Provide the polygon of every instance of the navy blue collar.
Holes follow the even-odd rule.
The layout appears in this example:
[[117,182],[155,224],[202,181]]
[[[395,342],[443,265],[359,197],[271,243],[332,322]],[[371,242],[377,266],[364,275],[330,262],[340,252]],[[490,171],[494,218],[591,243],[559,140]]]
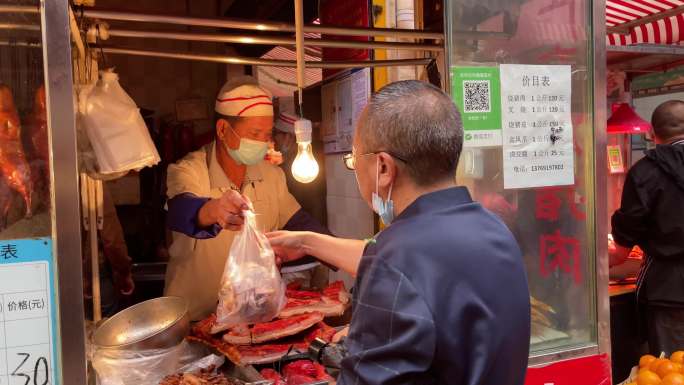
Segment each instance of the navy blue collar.
[[419,197],[404,210],[396,219],[403,219],[428,212],[438,211],[442,210],[446,207],[452,207],[460,205],[472,203],[473,201],[467,188],[462,186],[458,186],[425,194]]

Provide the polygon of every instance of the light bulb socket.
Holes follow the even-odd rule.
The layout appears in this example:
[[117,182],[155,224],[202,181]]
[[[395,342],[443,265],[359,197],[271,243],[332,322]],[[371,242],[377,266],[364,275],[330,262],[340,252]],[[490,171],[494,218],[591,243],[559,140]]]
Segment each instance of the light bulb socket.
[[312,142],[312,124],[310,120],[306,119],[300,119],[294,122],[294,129],[297,143],[308,142]]

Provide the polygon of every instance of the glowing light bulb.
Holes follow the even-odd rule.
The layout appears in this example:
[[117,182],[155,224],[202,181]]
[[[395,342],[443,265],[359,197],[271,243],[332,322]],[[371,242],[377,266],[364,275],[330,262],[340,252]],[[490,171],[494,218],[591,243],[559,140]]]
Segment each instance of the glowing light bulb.
[[291,168],[293,177],[299,182],[304,183],[309,183],[316,179],[319,172],[319,167],[312,153],[312,147],[310,142],[298,143],[298,152],[296,157],[294,160]]
[[300,183],[309,183],[316,179],[319,172],[319,167],[312,153],[311,138],[311,134],[312,130],[311,125],[311,121],[304,119],[300,119],[295,122],[295,134],[297,139],[298,151],[291,168],[293,177]]

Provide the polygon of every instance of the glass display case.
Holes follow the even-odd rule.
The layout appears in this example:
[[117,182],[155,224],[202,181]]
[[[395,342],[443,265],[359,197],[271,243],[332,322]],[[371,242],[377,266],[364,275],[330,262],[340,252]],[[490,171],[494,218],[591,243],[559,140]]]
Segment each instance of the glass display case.
[[468,186],[475,199],[500,216],[516,237],[521,247],[527,268],[532,304],[531,366],[565,358],[603,353],[609,348],[604,336],[607,316],[604,277],[607,270],[606,254],[597,250],[596,235],[605,230],[605,215],[596,218],[597,207],[605,205],[604,198],[596,190],[597,173],[605,170],[605,157],[600,142],[605,141],[605,110],[595,107],[595,95],[603,96],[600,71],[605,71],[605,57],[602,3],[589,1],[500,0],[480,1],[461,0],[447,3],[449,87],[455,101],[461,111],[465,133],[465,144],[457,177],[458,183]]

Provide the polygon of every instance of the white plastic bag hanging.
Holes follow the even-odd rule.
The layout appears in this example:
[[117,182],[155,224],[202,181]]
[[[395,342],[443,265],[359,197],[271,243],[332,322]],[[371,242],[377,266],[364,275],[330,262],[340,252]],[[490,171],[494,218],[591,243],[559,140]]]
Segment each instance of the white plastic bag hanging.
[[251,324],[269,321],[276,317],[285,304],[285,287],[275,262],[275,256],[266,237],[257,230],[254,211],[249,210],[244,211],[245,223],[242,230],[234,238],[224,270],[219,293],[219,303],[217,309],[217,322],[212,331],[218,332],[240,324]]
[[83,116],[87,134],[98,161],[98,172],[105,174],[139,169],[156,164],[161,160],[138,108],[133,100],[127,95],[118,82],[118,75],[111,70],[101,71],[99,80],[93,90],[89,92],[85,101],[85,110]]

